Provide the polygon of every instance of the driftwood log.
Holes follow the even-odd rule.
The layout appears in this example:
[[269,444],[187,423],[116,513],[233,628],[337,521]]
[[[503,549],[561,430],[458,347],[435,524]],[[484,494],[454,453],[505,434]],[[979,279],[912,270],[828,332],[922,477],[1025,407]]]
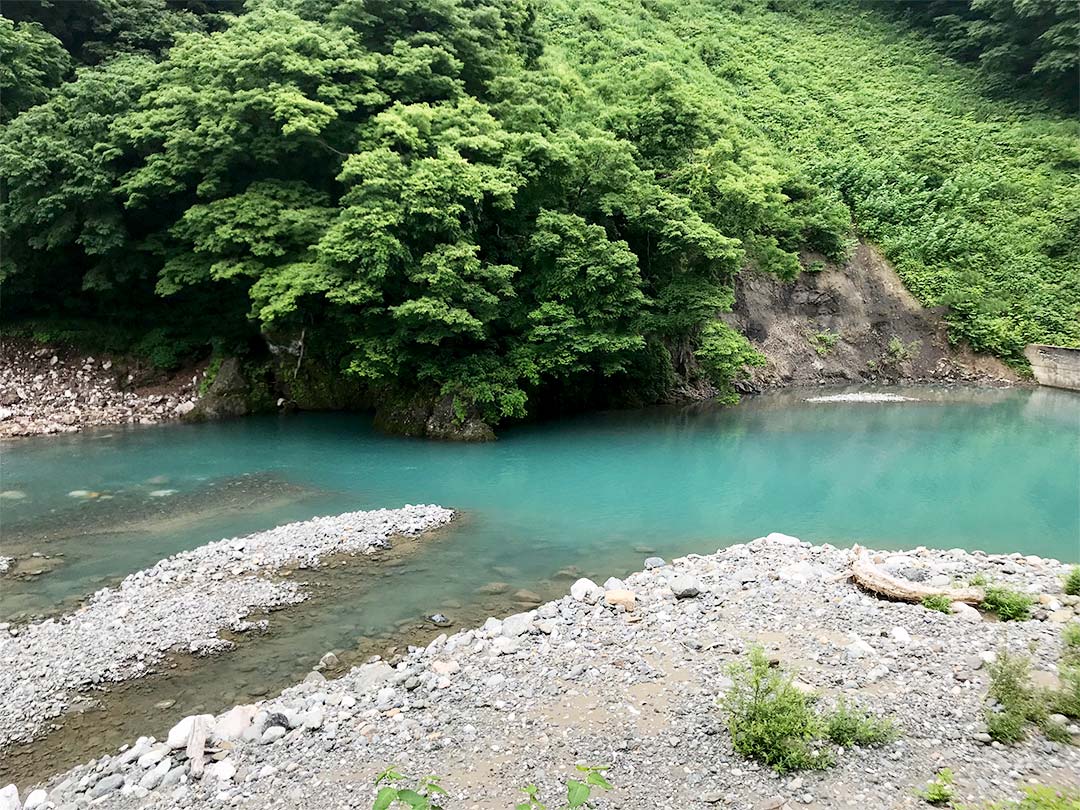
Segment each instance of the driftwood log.
[[869,553],[856,546],[854,550],[856,555],[852,566],[851,575],[857,584],[868,590],[896,600],[911,602],[919,602],[929,596],[944,596],[954,602],[962,602],[970,604],[978,604],[984,601],[985,595],[983,589],[977,587],[955,588],[935,588],[892,575],[873,562]]

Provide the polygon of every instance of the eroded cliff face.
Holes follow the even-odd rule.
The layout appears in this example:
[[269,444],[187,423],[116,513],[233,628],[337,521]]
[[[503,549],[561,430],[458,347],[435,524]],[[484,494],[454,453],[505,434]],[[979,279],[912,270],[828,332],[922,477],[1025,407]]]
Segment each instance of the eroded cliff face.
[[[1018,376],[1000,361],[948,343],[942,309],[927,309],[908,292],[890,265],[873,246],[861,242],[849,261],[842,265],[827,265],[820,272],[804,272],[794,282],[785,282],[773,275],[745,269],[737,279],[735,307],[723,320],[743,332],[768,359],[768,365],[752,370],[750,382],[755,390],[785,386],[871,382],[946,381],[1017,382]],[[806,256],[808,265],[818,257]]]

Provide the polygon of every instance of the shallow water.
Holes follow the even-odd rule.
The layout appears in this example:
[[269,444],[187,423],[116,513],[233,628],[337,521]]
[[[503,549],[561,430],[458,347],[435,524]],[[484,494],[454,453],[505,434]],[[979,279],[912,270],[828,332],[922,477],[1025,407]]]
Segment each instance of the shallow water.
[[[307,414],[211,424],[112,429],[4,445],[1,490],[23,492],[24,498],[0,500],[4,549],[63,555],[55,569],[29,581],[4,580],[0,588],[0,617],[18,618],[57,610],[98,587],[181,549],[311,516],[408,503],[435,503],[461,510],[461,517],[434,538],[379,567],[377,575],[333,574],[310,605],[271,616],[273,633],[189,675],[193,685],[170,714],[201,704],[213,712],[269,685],[272,692],[309,668],[329,649],[373,651],[405,633],[422,633],[422,615],[441,610],[460,624],[472,624],[486,612],[513,609],[516,589],[526,588],[544,597],[564,591],[579,572],[602,578],[640,567],[643,556],[704,552],[778,530],[812,541],[887,547],[938,546],[1028,553],[1080,561],[1080,395],[1050,390],[896,389],[920,402],[805,402],[818,391],[792,391],[749,398],[736,408],[704,406],[600,414],[507,430],[497,443],[467,446],[384,437],[359,415]],[[164,714],[150,727],[133,724],[130,735],[163,729]],[[501,595],[477,593],[492,582],[507,583]]]

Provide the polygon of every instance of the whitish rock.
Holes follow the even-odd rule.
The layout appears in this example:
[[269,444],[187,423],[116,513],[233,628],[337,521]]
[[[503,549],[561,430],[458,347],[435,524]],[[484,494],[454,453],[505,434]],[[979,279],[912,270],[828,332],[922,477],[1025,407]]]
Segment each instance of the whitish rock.
[[845,648],[847,656],[852,659],[860,659],[868,657],[874,657],[876,654],[875,650],[863,639],[856,637]]
[[605,591],[612,590],[623,590],[627,588],[623,580],[615,577],[609,577],[602,586]]
[[785,566],[778,571],[778,578],[783,582],[798,584],[803,584],[816,581],[821,579],[828,573],[819,566],[816,566],[807,561],[800,561],[795,563]]
[[20,799],[18,788],[12,783],[0,789],[0,810],[21,810],[22,806]]
[[605,603],[612,606],[621,606],[628,612],[633,611],[636,607],[636,597],[633,591],[624,588],[622,589],[612,589],[605,592],[604,599]]
[[502,620],[492,617],[488,617],[481,629],[490,636],[497,636],[501,634],[502,630]]
[[449,675],[457,673],[461,668],[460,664],[454,660],[445,661],[440,660],[432,663],[432,670],[441,675]]
[[571,586],[570,591],[571,596],[577,601],[589,604],[595,604],[602,597],[602,590],[591,579],[585,578],[580,578]]
[[152,768],[146,772],[138,782],[139,786],[147,790],[153,790],[160,785],[165,777],[172,769],[172,758],[170,757],[161,760]]
[[696,577],[686,574],[677,574],[670,579],[669,586],[671,590],[678,599],[692,598],[698,596],[702,591],[702,586]]
[[170,749],[168,745],[159,743],[151,748],[148,752],[139,757],[137,763],[138,767],[144,769],[153,767],[165,759]]
[[263,745],[272,743],[280,739],[285,736],[286,730],[285,728],[279,725],[275,725],[266,729],[261,736],[260,741]]
[[509,638],[515,638],[524,634],[531,628],[535,614],[531,610],[530,612],[514,614],[508,617],[502,621],[502,628],[501,632],[502,636]]
[[309,730],[315,730],[321,728],[324,722],[324,710],[321,705],[317,705],[310,708],[304,715],[302,719],[302,727]]
[[890,634],[893,640],[905,647],[911,643],[911,637],[908,631],[904,627],[896,626],[891,629]]
[[91,800],[96,799],[120,788],[124,783],[124,777],[120,774],[113,774],[102,779],[88,791],[88,795]]
[[774,532],[769,534],[764,538],[767,542],[782,545],[800,545],[802,541],[798,538],[778,532]]
[[214,723],[211,737],[217,741],[230,741],[240,739],[246,729],[250,726],[257,711],[257,707],[250,705],[237,705],[217,718]]
[[222,782],[229,781],[234,777],[237,771],[236,765],[232,759],[228,757],[207,767],[206,774],[206,779],[215,779]]
[[974,623],[981,622],[982,617],[978,610],[967,604],[962,602],[955,602],[951,604],[951,611],[958,616],[963,621]]
[[27,796],[23,806],[24,810],[36,810],[46,803],[48,796],[48,792],[40,788],[33,791]]
[[338,657],[332,652],[328,652],[323,655],[319,662],[319,668],[328,668],[332,669],[337,667],[340,663]]
[[167,736],[166,743],[170,749],[177,749],[186,747],[189,743],[196,720],[202,720],[204,724],[208,726],[214,722],[214,715],[193,715],[185,717],[172,727]]
[[662,567],[666,565],[664,558],[653,556],[645,559],[644,563],[644,567],[646,570],[650,570]]

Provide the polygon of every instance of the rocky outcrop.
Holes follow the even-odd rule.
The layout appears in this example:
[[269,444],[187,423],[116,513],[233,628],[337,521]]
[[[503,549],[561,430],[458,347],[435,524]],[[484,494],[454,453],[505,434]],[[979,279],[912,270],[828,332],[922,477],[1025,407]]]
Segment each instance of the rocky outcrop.
[[467,409],[462,413],[457,410],[453,396],[433,397],[421,394],[409,395],[389,394],[379,399],[375,413],[375,426],[385,432],[398,435],[444,440],[475,442],[491,441],[495,439],[494,431],[473,409]]
[[201,421],[243,416],[272,408],[273,402],[268,385],[264,377],[245,367],[238,358],[230,357],[221,361],[211,384],[189,412],[183,416],[187,421]]
[[765,367],[752,369],[751,382],[756,390],[794,385],[963,381],[985,383],[1016,382],[1018,376],[998,360],[949,345],[943,309],[924,308],[905,288],[893,269],[874,247],[862,242],[844,265],[829,265],[810,255],[803,256],[804,266],[823,268],[818,271],[806,271],[790,283],[770,274],[748,269],[737,276],[735,309],[723,319],[747,336],[768,361]]

